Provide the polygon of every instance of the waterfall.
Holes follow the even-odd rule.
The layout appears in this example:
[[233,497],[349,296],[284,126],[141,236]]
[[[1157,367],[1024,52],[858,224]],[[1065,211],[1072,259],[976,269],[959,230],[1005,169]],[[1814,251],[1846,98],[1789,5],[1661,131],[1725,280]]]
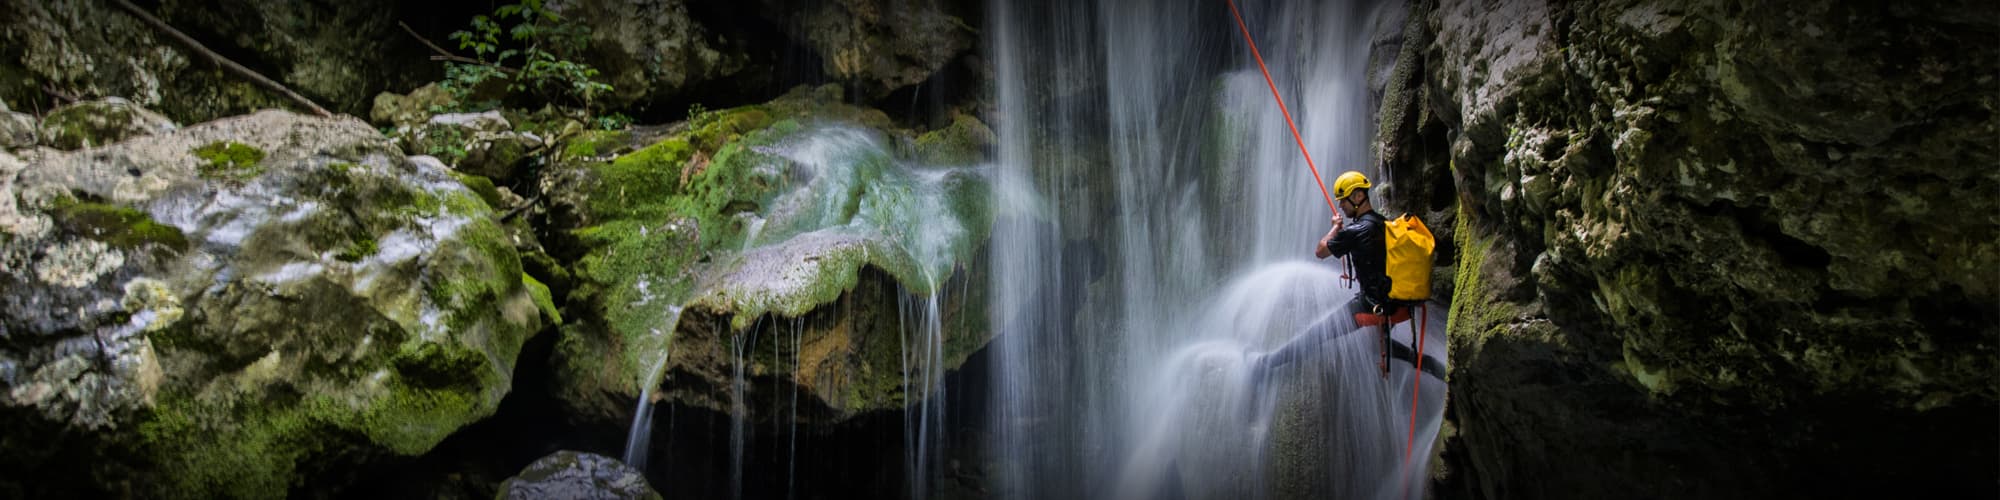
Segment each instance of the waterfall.
[[682,312],[681,306],[669,306],[664,328],[652,329],[650,341],[653,345],[634,351],[655,356],[654,360],[644,365],[649,367],[640,383],[641,394],[637,401],[632,424],[629,432],[623,459],[625,463],[638,470],[645,470],[652,431],[654,407],[652,399],[664,374],[664,370],[670,354],[671,334]]
[[[1443,384],[1400,363],[1386,380],[1375,373],[1380,334],[1371,327],[1327,343],[1307,362],[1277,372],[1279,381],[1252,392],[1245,382],[1245,359],[1276,348],[1321,320],[1357,292],[1339,285],[1337,262],[1311,260],[1312,245],[1327,229],[1329,213],[1223,1],[1100,0],[1093,2],[995,2],[989,14],[988,42],[995,61],[1000,146],[994,186],[992,323],[998,330],[989,420],[999,494],[1017,498],[1085,498],[1268,496],[1300,491],[1293,482],[1339,498],[1392,498],[1425,469],[1426,452],[1401,464],[1406,442],[1428,443],[1441,419]],[[1385,8],[1369,1],[1286,2],[1244,1],[1243,14],[1325,177],[1356,168],[1379,180],[1366,149],[1375,117],[1364,78],[1373,21]],[[1443,361],[1442,314],[1435,314],[1422,352]],[[1415,408],[1422,440],[1409,439],[1411,383],[1427,395]],[[1315,402],[1281,394],[1328,394],[1331,401]],[[1331,318],[1344,331],[1351,320]]]
[[748,437],[749,403],[747,399],[748,381],[745,374],[749,359],[749,354],[755,343],[755,334],[757,330],[753,327],[747,331],[731,336],[732,373],[731,392],[731,402],[730,453],[731,457],[730,480],[731,499],[742,500],[745,477],[745,451]]
[[791,390],[788,421],[790,425],[788,433],[789,444],[787,454],[788,461],[787,470],[787,483],[786,490],[788,499],[796,498],[796,467],[798,459],[797,439],[798,423],[798,398],[800,381],[796,377],[801,377],[802,369],[801,361],[803,324],[802,320],[794,319],[792,327],[792,350],[793,356],[792,363],[795,380],[791,386]]
[[929,497],[937,472],[938,458],[943,452],[942,434],[946,397],[942,383],[944,369],[942,316],[939,304],[939,285],[933,277],[930,281],[932,293],[914,298],[906,292],[899,302],[901,342],[903,346],[903,384],[907,400],[904,418],[905,458],[910,498],[920,500]]

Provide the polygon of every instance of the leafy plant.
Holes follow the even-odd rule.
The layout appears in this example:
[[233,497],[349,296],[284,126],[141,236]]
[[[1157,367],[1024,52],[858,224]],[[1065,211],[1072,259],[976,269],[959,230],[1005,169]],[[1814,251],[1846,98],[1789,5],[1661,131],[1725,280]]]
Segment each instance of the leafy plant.
[[[474,90],[492,81],[505,81],[508,93],[524,93],[551,100],[564,101],[593,110],[599,97],[614,90],[611,85],[597,81],[599,71],[586,63],[578,62],[587,42],[589,31],[587,27],[567,22],[557,13],[547,8],[542,0],[523,0],[518,3],[499,6],[492,16],[480,15],[473,18],[470,29],[453,32],[449,37],[458,42],[460,49],[471,51],[477,63],[447,61],[445,88],[462,103],[469,103]],[[476,104],[489,108],[498,103],[486,102]],[[519,62],[519,68],[508,67]]]
[[612,131],[624,129],[632,123],[632,119],[628,116],[621,113],[614,112],[610,114],[597,116],[594,120],[593,125],[600,130]]
[[695,129],[699,129],[713,123],[716,119],[720,117],[719,113],[709,110],[702,103],[694,103],[689,106],[687,114],[687,118],[691,128]]

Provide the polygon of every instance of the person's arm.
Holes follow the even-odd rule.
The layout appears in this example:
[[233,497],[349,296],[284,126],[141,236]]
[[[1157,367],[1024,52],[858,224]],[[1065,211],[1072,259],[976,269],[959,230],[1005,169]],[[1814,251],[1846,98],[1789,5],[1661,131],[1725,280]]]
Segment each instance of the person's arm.
[[1337,232],[1342,228],[1344,221],[1340,214],[1336,212],[1333,218],[1330,219],[1331,227],[1327,234],[1318,240],[1315,250],[1315,256],[1319,259],[1324,259],[1334,255],[1329,247]]
[[1354,251],[1362,239],[1362,234],[1368,230],[1370,224],[1364,219],[1359,219],[1354,223],[1339,227],[1335,232],[1331,233],[1325,247],[1328,253],[1333,256],[1345,256]]

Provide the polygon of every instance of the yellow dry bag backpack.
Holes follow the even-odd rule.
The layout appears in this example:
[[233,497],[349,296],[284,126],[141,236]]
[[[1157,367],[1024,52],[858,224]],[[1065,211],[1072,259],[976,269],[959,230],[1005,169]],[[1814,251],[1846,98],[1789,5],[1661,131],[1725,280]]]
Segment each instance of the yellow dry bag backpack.
[[1430,282],[1435,244],[1434,236],[1420,220],[1407,213],[1385,224],[1386,262],[1386,273],[1392,281],[1389,300],[1414,302],[1428,300],[1431,292]]

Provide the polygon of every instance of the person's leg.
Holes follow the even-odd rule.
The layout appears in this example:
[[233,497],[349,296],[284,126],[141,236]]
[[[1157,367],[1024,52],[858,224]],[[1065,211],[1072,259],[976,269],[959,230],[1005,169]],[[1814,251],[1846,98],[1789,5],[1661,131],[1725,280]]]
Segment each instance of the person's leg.
[[1379,322],[1377,328],[1382,347],[1378,368],[1382,377],[1386,378],[1389,373],[1389,362],[1394,347],[1399,346],[1393,342],[1391,334],[1395,324],[1393,317],[1398,313],[1401,306],[1389,305],[1384,305],[1380,311],[1370,311],[1370,314],[1376,314]]
[[1325,315],[1277,350],[1270,353],[1253,354],[1248,361],[1248,382],[1249,388],[1246,409],[1254,413],[1257,399],[1270,372],[1274,368],[1306,357],[1310,353],[1320,348],[1322,342],[1360,330],[1353,326],[1356,314],[1368,311],[1367,302],[1358,295],[1341,307]]
[[1355,314],[1368,311],[1368,307],[1365,300],[1358,296],[1342,306],[1339,312],[1327,315],[1309,327],[1300,335],[1294,338],[1279,349],[1261,358],[1261,366],[1256,368],[1266,369],[1287,364],[1303,357],[1324,342],[1353,331],[1353,329],[1342,329],[1345,324],[1338,320],[1344,318],[1351,322]]

